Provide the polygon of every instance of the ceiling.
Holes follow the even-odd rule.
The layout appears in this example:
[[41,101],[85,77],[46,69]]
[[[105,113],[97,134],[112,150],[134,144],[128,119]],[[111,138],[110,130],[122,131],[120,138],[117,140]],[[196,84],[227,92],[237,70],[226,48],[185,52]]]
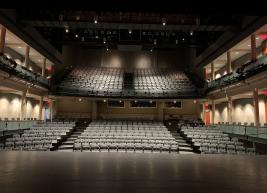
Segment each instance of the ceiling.
[[[231,60],[234,61],[239,58],[251,52],[251,40],[250,36],[248,36],[233,47],[230,49],[231,55]],[[264,25],[256,31],[255,30],[256,38],[256,47],[259,47],[264,40],[265,39],[261,36],[266,34],[266,38],[267,36],[267,25]],[[218,70],[225,66],[227,61],[227,54],[226,52],[224,53],[213,61],[215,70]],[[209,63],[206,67],[206,68],[210,73],[210,65]]]
[[40,9],[17,9],[17,19],[18,23],[24,26],[29,26],[33,27],[39,31],[45,39],[49,41],[54,47],[61,51],[63,45],[70,44],[78,44],[84,46],[93,48],[100,47],[107,47],[115,50],[119,44],[134,45],[141,45],[144,50],[157,49],[174,49],[187,46],[196,48],[198,54],[213,43],[226,31],[234,27],[239,25],[243,16],[231,14],[228,15],[215,13],[209,14],[204,13],[183,14],[168,10],[143,11],[142,7],[139,11],[106,11],[104,4],[101,12],[97,8],[93,11],[82,9]]
[[[14,34],[8,30],[7,31],[6,33],[5,46],[10,48],[22,56],[24,56],[26,51],[27,44],[22,40],[19,38]],[[38,66],[41,68],[44,60],[44,57],[38,52],[35,49],[31,48],[30,49],[29,57],[32,62],[33,62]],[[53,65],[51,61],[50,60],[46,60],[46,68],[48,69]],[[24,62],[16,60],[16,62],[18,62],[21,64],[20,62]]]

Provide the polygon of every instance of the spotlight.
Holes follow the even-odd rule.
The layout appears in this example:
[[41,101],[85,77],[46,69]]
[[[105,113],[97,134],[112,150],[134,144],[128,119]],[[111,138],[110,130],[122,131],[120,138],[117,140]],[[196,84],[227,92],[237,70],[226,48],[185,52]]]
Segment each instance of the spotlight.
[[165,26],[166,24],[166,18],[162,18],[162,25]]
[[109,48],[106,48],[106,51],[109,51]]
[[79,37],[77,33],[75,36],[77,39]]
[[132,34],[132,30],[130,28],[128,31],[129,34]]
[[106,44],[106,38],[103,38],[103,43]]
[[122,103],[121,99],[119,102]]
[[183,41],[185,41],[185,38],[182,38]]
[[83,101],[81,100],[83,99],[79,98],[79,102]]
[[103,101],[105,104],[106,100],[106,99],[104,99]]
[[94,21],[95,24],[99,23],[98,22],[98,18],[99,17],[95,16]]
[[69,27],[67,25],[65,28],[65,32],[68,33],[69,33]]
[[193,36],[193,31],[191,30],[190,32],[190,36]]
[[153,49],[151,47],[150,52],[153,52]]

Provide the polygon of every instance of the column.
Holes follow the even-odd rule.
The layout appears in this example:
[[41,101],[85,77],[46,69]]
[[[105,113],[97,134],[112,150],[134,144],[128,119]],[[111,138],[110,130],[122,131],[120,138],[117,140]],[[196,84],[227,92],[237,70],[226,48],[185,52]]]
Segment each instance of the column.
[[25,116],[26,102],[26,96],[27,90],[26,90],[22,92],[21,101],[20,116],[20,120],[24,120]]
[[28,45],[26,46],[25,57],[24,66],[27,68],[29,68],[29,59],[30,47]]
[[42,66],[42,77],[45,77],[46,63],[46,58],[44,58]]
[[54,100],[50,99],[50,121],[53,122],[53,101]]
[[40,98],[39,105],[39,120],[42,120],[43,116],[42,114],[43,108],[43,98],[45,97],[41,96]]
[[97,118],[97,101],[92,101],[92,120],[98,119]]
[[265,56],[267,54],[266,50],[267,52],[266,47],[267,49],[267,40],[264,40],[261,45],[262,56]]
[[267,123],[267,96],[265,94],[264,98],[265,104],[265,123]]
[[227,116],[228,120],[226,120],[230,123],[228,124],[232,124],[232,105],[233,107],[232,102],[232,97],[228,96],[227,101],[228,99],[227,112]]
[[203,103],[202,106],[202,119],[205,124],[206,124],[206,110],[205,103]]
[[215,100],[212,100],[212,123],[214,126],[215,120]]
[[256,38],[255,34],[252,34],[251,37],[251,60],[254,61],[257,59],[256,46]]
[[4,26],[0,25],[0,53],[4,53],[5,42],[6,32],[6,28]]
[[227,70],[227,74],[231,73],[232,71],[231,57],[231,51],[227,51],[227,65],[226,63]]
[[164,119],[164,102],[157,102],[158,110],[158,116],[157,117],[158,121],[163,121]]
[[213,61],[211,64],[211,80],[212,82],[215,78],[214,65]]
[[259,127],[259,102],[258,93],[258,89],[255,88],[253,92],[254,109],[254,116],[255,126],[258,127]]

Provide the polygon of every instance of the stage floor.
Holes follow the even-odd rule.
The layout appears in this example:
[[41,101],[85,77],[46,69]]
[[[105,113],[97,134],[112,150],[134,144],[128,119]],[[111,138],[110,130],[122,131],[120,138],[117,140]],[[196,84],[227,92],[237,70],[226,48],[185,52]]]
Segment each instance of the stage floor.
[[130,153],[101,153],[61,152],[11,152],[0,152],[0,193],[86,193],[113,193],[117,192],[128,193],[136,192],[145,193],[194,193],[198,192],[205,193],[254,193],[267,192],[267,156],[203,155],[146,154]]

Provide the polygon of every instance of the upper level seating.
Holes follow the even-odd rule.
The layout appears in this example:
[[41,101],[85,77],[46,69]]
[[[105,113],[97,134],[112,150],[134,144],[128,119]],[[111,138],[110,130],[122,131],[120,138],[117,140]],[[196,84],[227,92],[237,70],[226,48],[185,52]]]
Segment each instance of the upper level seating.
[[237,140],[230,140],[228,134],[223,133],[222,130],[216,129],[218,128],[200,127],[189,127],[183,126],[181,130],[182,133],[192,142],[195,147],[199,147],[202,154],[203,153],[209,153],[214,154],[218,153],[223,154],[227,153],[228,154],[255,154],[255,149],[251,148],[245,148],[242,142],[240,142]]
[[19,135],[15,135],[11,138],[7,138],[5,143],[4,148],[10,150],[50,150],[63,137],[67,135],[73,128],[74,124],[73,122],[66,123],[60,122],[54,122],[52,123],[41,123],[34,125],[31,129],[27,130],[25,130],[23,134],[21,136]]
[[120,151],[118,150],[127,151],[156,151],[160,152],[163,151],[168,152],[172,151],[177,152],[178,150],[178,144],[175,139],[168,130],[161,122],[143,121],[93,121],[75,142],[74,149],[77,150],[87,150],[94,151],[109,150]]
[[133,86],[128,87],[134,89],[123,89],[124,79],[123,81],[124,70],[117,68],[99,68],[87,66],[78,66],[59,84],[57,92],[64,92],[76,94],[79,92],[85,93],[86,95],[103,96],[124,96],[147,97],[169,97],[190,96],[194,96],[198,95],[196,87],[192,83],[189,79],[183,72],[179,71],[168,70],[158,69],[138,69],[134,70],[134,77]]

